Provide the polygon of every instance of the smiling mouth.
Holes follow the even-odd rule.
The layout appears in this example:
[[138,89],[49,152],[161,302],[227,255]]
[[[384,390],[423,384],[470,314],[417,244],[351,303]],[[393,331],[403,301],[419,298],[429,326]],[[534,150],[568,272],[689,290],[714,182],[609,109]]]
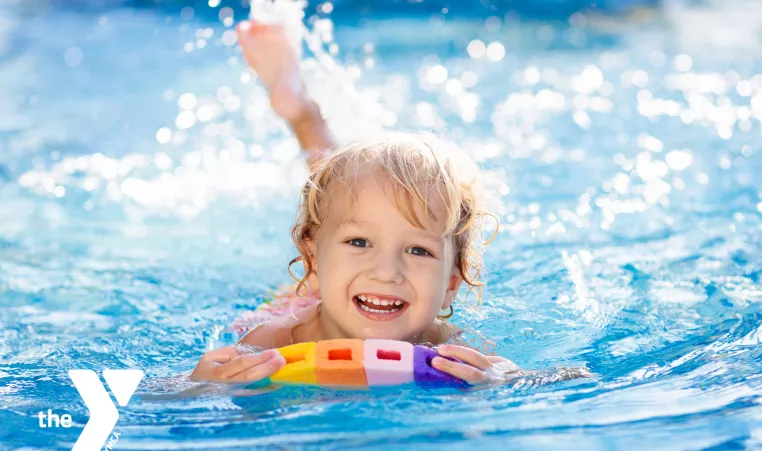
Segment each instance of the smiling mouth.
[[372,296],[360,295],[356,295],[353,299],[358,305],[360,309],[370,313],[383,314],[389,314],[399,312],[408,306],[407,302],[397,299],[380,299]]

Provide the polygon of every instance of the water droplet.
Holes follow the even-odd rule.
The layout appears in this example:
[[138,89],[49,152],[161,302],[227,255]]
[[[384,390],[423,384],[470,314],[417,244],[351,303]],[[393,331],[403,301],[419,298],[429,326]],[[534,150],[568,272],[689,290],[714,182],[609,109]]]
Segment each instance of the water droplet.
[[182,20],[190,20],[194,18],[195,12],[193,7],[185,7],[180,11],[180,16]]
[[666,155],[665,160],[668,166],[673,170],[677,171],[681,171],[689,167],[692,163],[692,155],[690,151],[684,150],[673,150]]
[[491,16],[486,19],[485,23],[485,27],[488,31],[493,32],[499,30],[501,26],[501,22],[499,18],[495,16]]
[[162,127],[157,131],[156,136],[157,141],[161,144],[165,144],[170,142],[172,133],[170,129],[166,127]]
[[64,57],[65,63],[69,66],[73,67],[78,66],[82,62],[83,58],[83,53],[81,49],[75,46],[72,46],[65,50]]
[[181,109],[186,110],[194,109],[197,103],[197,100],[195,95],[191,93],[184,93],[179,97],[178,101],[178,105]]
[[483,57],[485,53],[486,49],[485,43],[478,39],[472,41],[468,44],[467,51],[470,57],[475,59],[479,59]]
[[685,54],[680,54],[675,57],[674,61],[674,65],[675,69],[682,72],[686,72],[690,70],[692,66],[692,60],[690,56]]
[[486,51],[487,55],[490,60],[494,61],[498,61],[502,59],[505,55],[505,49],[503,45],[499,42],[493,42],[488,45]]
[[233,30],[227,30],[223,33],[222,38],[222,43],[227,46],[232,46],[236,44],[237,40],[237,35],[235,31]]

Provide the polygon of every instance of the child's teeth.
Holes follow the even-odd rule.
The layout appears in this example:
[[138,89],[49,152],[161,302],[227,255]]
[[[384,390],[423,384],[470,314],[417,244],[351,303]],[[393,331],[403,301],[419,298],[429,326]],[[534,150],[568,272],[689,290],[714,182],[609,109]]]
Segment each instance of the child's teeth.
[[378,313],[387,314],[395,312],[401,310],[398,308],[394,308],[390,310],[382,310],[374,309],[370,308],[363,304],[360,304],[360,307],[364,310],[373,313]]
[[362,295],[357,295],[358,299],[364,302],[371,303],[375,305],[384,306],[394,305],[399,306],[403,304],[403,301],[399,300],[383,300],[376,298],[368,296]]

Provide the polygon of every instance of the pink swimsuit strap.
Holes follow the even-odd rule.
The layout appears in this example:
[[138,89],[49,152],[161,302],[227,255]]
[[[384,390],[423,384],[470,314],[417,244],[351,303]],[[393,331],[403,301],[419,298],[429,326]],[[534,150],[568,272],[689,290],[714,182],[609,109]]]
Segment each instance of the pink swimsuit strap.
[[297,296],[291,289],[288,292],[271,298],[266,298],[264,302],[252,311],[247,311],[234,321],[231,328],[237,333],[242,336],[259,325],[268,323],[274,320],[279,320],[289,316],[296,318],[296,314],[300,311],[313,307],[321,302],[319,294],[311,291],[307,292],[304,296]]

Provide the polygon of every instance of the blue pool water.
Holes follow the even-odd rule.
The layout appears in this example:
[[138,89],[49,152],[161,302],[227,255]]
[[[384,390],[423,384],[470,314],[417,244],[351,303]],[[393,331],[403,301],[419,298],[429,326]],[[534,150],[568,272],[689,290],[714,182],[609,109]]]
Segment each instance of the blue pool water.
[[[261,86],[248,77],[216,6],[190,10],[34,8],[27,2],[9,2],[0,13],[0,449],[70,449],[89,415],[66,373],[71,369],[141,368],[147,374],[128,406],[120,408],[117,449],[476,449],[737,449],[762,447],[762,179],[762,49],[762,5],[758,2],[730,2],[634,11],[627,16],[576,15],[567,20],[425,16],[355,22],[345,18],[334,23],[337,70],[305,63],[306,79],[344,138],[379,125],[444,130],[489,169],[502,231],[487,253],[488,285],[481,309],[456,308],[454,322],[469,330],[475,344],[490,347],[528,369],[585,365],[597,374],[593,379],[537,386],[529,383],[470,392],[393,389],[363,393],[291,389],[250,397],[235,387],[199,388],[184,379],[203,352],[231,342],[227,328],[234,318],[257,305],[263,293],[289,281],[285,265],[295,254],[288,231],[305,169],[283,124],[270,114]],[[72,414],[73,428],[40,429],[38,411]]]

